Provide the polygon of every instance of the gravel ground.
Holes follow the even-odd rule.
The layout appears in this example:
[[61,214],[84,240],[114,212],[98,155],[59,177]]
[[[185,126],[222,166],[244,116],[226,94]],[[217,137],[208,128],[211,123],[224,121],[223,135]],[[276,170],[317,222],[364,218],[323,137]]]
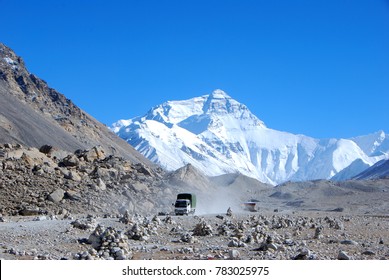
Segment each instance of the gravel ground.
[[346,215],[341,213],[309,212],[280,212],[276,213],[244,212],[233,214],[229,217],[226,213],[197,216],[145,216],[124,214],[113,217],[80,216],[74,217],[50,217],[46,216],[26,217],[2,217],[3,222],[0,223],[0,259],[181,259],[242,259],[246,260],[257,259],[318,259],[349,259],[353,260],[380,259],[389,260],[389,216]]

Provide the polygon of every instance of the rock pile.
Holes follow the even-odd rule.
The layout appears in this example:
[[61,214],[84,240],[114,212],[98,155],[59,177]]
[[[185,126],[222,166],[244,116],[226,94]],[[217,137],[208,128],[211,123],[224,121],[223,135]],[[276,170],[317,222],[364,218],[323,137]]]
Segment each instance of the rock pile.
[[203,218],[195,227],[193,230],[193,235],[196,236],[212,236],[212,229],[211,225],[207,224]]
[[158,235],[158,229],[161,223],[160,219],[156,216],[154,216],[151,220],[146,217],[143,217],[139,215],[134,215],[136,216],[130,220],[135,221],[131,224],[131,228],[125,233],[128,237],[130,239],[142,241],[145,241],[149,239],[149,236],[154,235]]
[[90,230],[95,228],[96,226],[96,222],[95,218],[91,215],[88,215],[86,219],[87,220],[83,220],[77,219],[75,221],[71,222],[71,225],[76,228],[83,230]]
[[89,237],[88,241],[92,247],[90,250],[75,254],[73,259],[88,260],[98,259],[111,260],[124,260],[132,258],[131,252],[128,245],[128,239],[125,234],[111,227],[105,228],[100,225],[98,225],[93,232]]

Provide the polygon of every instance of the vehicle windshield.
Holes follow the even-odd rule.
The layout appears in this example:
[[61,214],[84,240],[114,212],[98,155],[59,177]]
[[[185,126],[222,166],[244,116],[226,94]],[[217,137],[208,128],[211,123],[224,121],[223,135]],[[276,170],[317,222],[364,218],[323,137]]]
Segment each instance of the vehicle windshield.
[[186,207],[187,205],[187,201],[183,200],[179,201],[176,201],[175,206],[176,207],[181,207],[179,208],[183,207]]

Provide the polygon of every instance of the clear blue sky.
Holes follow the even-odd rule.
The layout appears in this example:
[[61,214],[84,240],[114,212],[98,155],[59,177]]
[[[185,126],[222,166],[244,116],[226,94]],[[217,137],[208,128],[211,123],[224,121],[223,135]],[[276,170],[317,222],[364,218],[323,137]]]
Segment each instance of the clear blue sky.
[[359,136],[383,129],[389,134],[389,0],[220,0],[156,1],[142,0],[104,1],[58,0],[54,1],[0,0],[1,27],[0,40],[24,58],[28,68],[93,116],[108,125],[117,120],[143,115],[148,109],[165,101],[185,99],[209,93],[218,88],[225,90],[232,97],[245,104],[270,128],[321,138]]

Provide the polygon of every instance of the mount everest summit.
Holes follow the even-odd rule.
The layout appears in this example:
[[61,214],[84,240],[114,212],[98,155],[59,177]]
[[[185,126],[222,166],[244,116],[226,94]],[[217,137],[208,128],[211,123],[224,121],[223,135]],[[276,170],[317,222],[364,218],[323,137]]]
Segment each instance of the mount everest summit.
[[299,181],[334,178],[340,180],[352,178],[379,161],[388,159],[389,149],[389,136],[382,131],[370,135],[347,139],[317,139],[302,135],[297,135],[268,128],[263,122],[250,112],[247,107],[232,98],[222,90],[216,90],[210,94],[182,101],[168,101],[151,109],[146,115],[126,120],[120,120],[112,125],[112,130],[150,160],[160,165],[167,170],[175,170],[189,163],[208,175],[213,176],[229,173],[240,173],[257,179],[265,183],[276,184],[290,180]]

